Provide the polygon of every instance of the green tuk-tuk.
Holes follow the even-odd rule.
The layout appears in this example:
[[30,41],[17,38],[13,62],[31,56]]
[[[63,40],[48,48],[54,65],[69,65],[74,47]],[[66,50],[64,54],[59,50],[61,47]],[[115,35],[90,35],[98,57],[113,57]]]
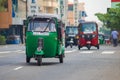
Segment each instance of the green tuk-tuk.
[[26,39],[26,62],[29,63],[31,58],[35,58],[36,61],[37,59],[37,64],[40,65],[42,64],[42,58],[59,58],[60,63],[63,63],[64,53],[64,25],[60,19],[57,15],[49,14],[41,14],[37,15],[31,16],[28,17],[26,22],[27,22]]

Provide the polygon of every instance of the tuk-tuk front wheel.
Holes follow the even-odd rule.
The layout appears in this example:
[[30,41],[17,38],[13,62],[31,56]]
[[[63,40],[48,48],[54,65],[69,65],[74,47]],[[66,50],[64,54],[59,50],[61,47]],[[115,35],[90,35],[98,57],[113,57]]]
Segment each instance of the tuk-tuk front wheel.
[[26,55],[26,63],[30,63],[30,57],[27,57]]
[[59,57],[60,64],[61,63],[63,63],[63,60],[64,54],[61,54]]
[[40,67],[42,64],[42,56],[37,56],[37,63]]
[[79,44],[78,47],[79,51],[81,47],[80,46]]
[[71,49],[73,45],[74,44],[70,44]]
[[87,45],[88,50],[90,50],[91,46],[89,45]]

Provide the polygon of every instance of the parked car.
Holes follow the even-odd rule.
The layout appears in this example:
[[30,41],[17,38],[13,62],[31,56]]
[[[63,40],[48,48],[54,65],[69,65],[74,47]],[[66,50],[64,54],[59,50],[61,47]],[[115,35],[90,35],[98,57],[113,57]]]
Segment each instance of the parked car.
[[20,41],[20,36],[18,35],[11,35],[7,37],[6,43],[9,44],[20,44],[21,40]]

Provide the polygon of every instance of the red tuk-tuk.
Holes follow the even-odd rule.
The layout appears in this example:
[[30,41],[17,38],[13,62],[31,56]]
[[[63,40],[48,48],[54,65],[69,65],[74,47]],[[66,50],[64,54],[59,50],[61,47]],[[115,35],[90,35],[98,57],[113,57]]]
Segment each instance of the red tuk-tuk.
[[80,48],[85,47],[89,48],[87,49],[90,50],[91,46],[93,46],[97,47],[98,50],[99,48],[99,44],[98,40],[99,42],[98,37],[98,26],[96,22],[83,22],[79,24],[78,27],[78,34],[79,38],[78,43],[78,48],[80,51]]

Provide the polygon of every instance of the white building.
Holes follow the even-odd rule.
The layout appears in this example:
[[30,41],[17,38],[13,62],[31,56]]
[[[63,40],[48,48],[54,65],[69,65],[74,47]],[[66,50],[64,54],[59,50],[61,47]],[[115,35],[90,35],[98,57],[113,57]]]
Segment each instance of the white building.
[[61,18],[66,25],[67,25],[68,22],[67,19],[68,6],[68,0],[59,0],[59,14],[61,17]]
[[38,3],[39,0],[27,0],[27,10],[28,8],[27,13],[28,17],[30,15],[34,15],[39,13],[39,9],[40,7]]
[[78,6],[78,2],[79,4],[78,0],[74,0],[73,10],[74,18],[74,22],[76,27],[78,24],[79,16],[79,12],[78,9],[79,11]]

